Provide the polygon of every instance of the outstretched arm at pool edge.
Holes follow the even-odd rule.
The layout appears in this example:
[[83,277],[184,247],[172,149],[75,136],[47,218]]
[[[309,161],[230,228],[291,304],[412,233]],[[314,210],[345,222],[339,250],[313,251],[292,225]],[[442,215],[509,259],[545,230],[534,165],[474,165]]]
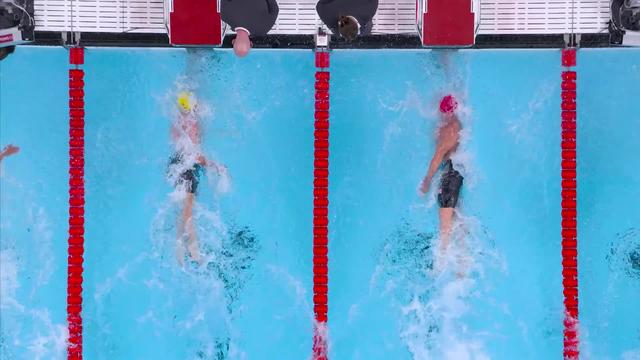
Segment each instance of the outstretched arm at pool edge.
[[9,144],[1,151],[0,152],[0,161],[6,157],[14,154],[19,152],[19,147]]

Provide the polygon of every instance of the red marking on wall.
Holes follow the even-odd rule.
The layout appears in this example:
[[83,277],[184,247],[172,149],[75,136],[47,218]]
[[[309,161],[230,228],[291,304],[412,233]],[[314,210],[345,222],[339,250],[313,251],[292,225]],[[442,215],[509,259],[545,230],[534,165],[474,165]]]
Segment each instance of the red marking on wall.
[[328,70],[329,64],[329,52],[325,50],[318,50],[315,57],[316,69],[315,80],[314,167],[313,252],[313,299],[316,324],[314,331],[313,346],[313,360],[327,360],[327,332],[328,292],[328,200],[329,134],[329,86],[330,74]]
[[561,126],[562,130],[561,143],[561,203],[562,267],[564,303],[565,307],[564,334],[564,349],[563,353],[565,359],[579,359],[578,309],[577,228],[577,207],[576,132],[577,109],[576,98],[576,88],[577,73],[570,68],[576,66],[576,50],[571,48],[562,50],[562,64],[565,68],[562,73],[561,94]]
[[475,40],[475,16],[472,10],[472,0],[429,0],[423,16],[422,35],[423,45],[428,46],[470,46],[474,44]]
[[83,48],[70,48],[70,64],[74,66],[69,71],[69,104],[70,110],[69,133],[69,226],[68,249],[67,316],[69,337],[67,351],[69,360],[82,360],[82,299],[84,238],[84,209],[85,199],[84,174],[84,71],[78,67],[84,63],[84,53]]
[[6,34],[4,35],[0,35],[0,43],[2,43],[13,42],[14,40],[13,34]]

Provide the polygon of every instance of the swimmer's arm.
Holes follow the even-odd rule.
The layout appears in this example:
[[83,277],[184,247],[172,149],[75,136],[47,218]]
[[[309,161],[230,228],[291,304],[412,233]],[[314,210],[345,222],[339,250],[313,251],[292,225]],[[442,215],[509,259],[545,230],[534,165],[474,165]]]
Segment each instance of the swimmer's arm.
[[216,166],[215,162],[213,161],[209,161],[203,154],[199,154],[196,159],[198,163],[199,164],[206,167],[212,166]]
[[1,151],[0,152],[0,161],[2,161],[2,159],[6,157],[14,154],[19,152],[19,147],[9,144]]
[[202,154],[198,156],[198,163],[203,166],[209,168],[213,168],[218,174],[219,175],[225,172],[227,168],[223,165],[218,164],[215,160],[209,160]]
[[180,138],[180,132],[178,128],[175,124],[172,124],[171,129],[171,137],[174,141]]
[[424,178],[421,185],[420,190],[423,193],[427,193],[431,182],[433,177],[439,166],[442,162],[446,153],[443,148],[439,146],[431,160],[428,170],[427,174]]

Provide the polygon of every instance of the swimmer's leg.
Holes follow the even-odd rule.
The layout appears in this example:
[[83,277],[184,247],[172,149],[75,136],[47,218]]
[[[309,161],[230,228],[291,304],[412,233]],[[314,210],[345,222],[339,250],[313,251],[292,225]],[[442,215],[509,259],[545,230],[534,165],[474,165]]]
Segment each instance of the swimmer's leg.
[[454,212],[454,208],[439,208],[440,230],[440,237],[439,248],[436,253],[434,257],[434,263],[433,268],[435,272],[441,272],[444,268],[446,264],[447,254],[447,250],[449,246],[450,239]]
[[470,233],[464,223],[457,221],[457,223],[452,230],[453,237],[456,244],[456,264],[457,266],[456,275],[459,280],[466,277],[469,271],[472,261],[469,255],[469,251],[466,240],[466,236]]
[[184,236],[185,224],[185,219],[184,214],[185,210],[183,208],[183,216],[179,216],[177,219],[177,224],[176,247],[176,257],[179,264],[182,268],[184,266],[185,246]]
[[183,220],[188,232],[187,247],[189,254],[192,259],[200,264],[202,260],[199,247],[196,230],[195,223],[193,220],[193,204],[195,200],[195,194],[190,192],[186,196],[184,209],[183,214]]

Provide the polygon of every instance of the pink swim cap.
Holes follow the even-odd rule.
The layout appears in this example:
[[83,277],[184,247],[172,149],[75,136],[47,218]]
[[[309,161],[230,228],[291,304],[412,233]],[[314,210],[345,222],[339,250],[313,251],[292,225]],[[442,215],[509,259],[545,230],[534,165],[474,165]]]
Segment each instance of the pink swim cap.
[[458,105],[458,104],[455,98],[451,95],[446,95],[446,96],[442,98],[440,105],[440,111],[443,113],[453,113],[456,109]]

